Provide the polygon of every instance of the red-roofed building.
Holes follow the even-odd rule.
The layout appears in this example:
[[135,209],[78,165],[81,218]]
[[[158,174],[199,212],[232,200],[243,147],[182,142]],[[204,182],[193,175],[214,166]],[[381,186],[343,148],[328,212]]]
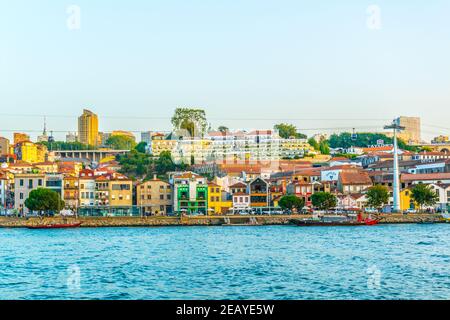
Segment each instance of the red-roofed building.
[[338,190],[344,194],[348,194],[361,193],[368,188],[372,186],[372,181],[369,175],[366,171],[360,170],[344,170],[340,172],[338,182]]

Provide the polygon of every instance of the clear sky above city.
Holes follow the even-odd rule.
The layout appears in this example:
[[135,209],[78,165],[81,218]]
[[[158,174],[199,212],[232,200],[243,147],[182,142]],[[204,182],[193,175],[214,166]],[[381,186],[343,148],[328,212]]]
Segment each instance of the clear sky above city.
[[[355,127],[359,130],[374,131],[396,116],[421,116],[425,138],[450,133],[450,3],[446,0],[416,1],[412,0],[378,1],[348,0],[344,1],[256,0],[229,0],[218,1],[196,0],[110,1],[102,0],[46,1],[0,0],[0,135],[12,137],[12,130],[43,130],[43,115],[47,115],[47,125],[59,139],[64,138],[66,131],[76,131],[76,118],[86,107],[99,115],[101,132],[118,129],[134,131],[171,129],[170,118],[176,107],[200,107],[205,109],[212,126],[226,125],[231,128],[268,128],[281,121],[293,123],[308,134],[318,131],[338,131],[343,127]],[[80,8],[79,18],[71,7],[72,3]]]

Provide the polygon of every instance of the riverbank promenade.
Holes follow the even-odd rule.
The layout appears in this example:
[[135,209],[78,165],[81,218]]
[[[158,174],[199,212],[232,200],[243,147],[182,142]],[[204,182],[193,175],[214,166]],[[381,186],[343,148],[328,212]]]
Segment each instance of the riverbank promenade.
[[[310,215],[273,215],[269,216],[237,215],[228,215],[224,216],[185,216],[181,217],[161,216],[139,217],[72,217],[68,218],[58,217],[32,217],[28,218],[6,217],[0,217],[0,227],[12,228],[17,227],[27,228],[31,226],[53,224],[68,222],[81,222],[81,227],[143,227],[166,226],[227,226],[246,225],[250,226],[267,225],[285,225],[290,224],[290,219],[301,219],[310,217]],[[436,223],[445,222],[441,215],[435,214],[410,214],[406,215],[400,214],[380,214],[380,224],[411,223],[431,222]]]

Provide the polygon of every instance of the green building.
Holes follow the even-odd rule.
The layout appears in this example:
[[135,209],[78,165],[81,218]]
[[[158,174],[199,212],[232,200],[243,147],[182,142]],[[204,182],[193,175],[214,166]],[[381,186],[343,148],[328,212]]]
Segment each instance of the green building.
[[208,214],[208,190],[207,179],[201,176],[191,172],[184,172],[177,175],[177,174],[173,176],[174,195],[174,210],[176,213],[193,214]]

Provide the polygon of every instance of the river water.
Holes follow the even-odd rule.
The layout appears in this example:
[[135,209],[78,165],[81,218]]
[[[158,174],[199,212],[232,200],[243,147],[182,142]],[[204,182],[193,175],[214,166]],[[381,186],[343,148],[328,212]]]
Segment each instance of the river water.
[[410,224],[349,227],[307,227],[285,226],[115,228],[88,228],[57,230],[0,229],[0,299],[450,299],[450,224]]

